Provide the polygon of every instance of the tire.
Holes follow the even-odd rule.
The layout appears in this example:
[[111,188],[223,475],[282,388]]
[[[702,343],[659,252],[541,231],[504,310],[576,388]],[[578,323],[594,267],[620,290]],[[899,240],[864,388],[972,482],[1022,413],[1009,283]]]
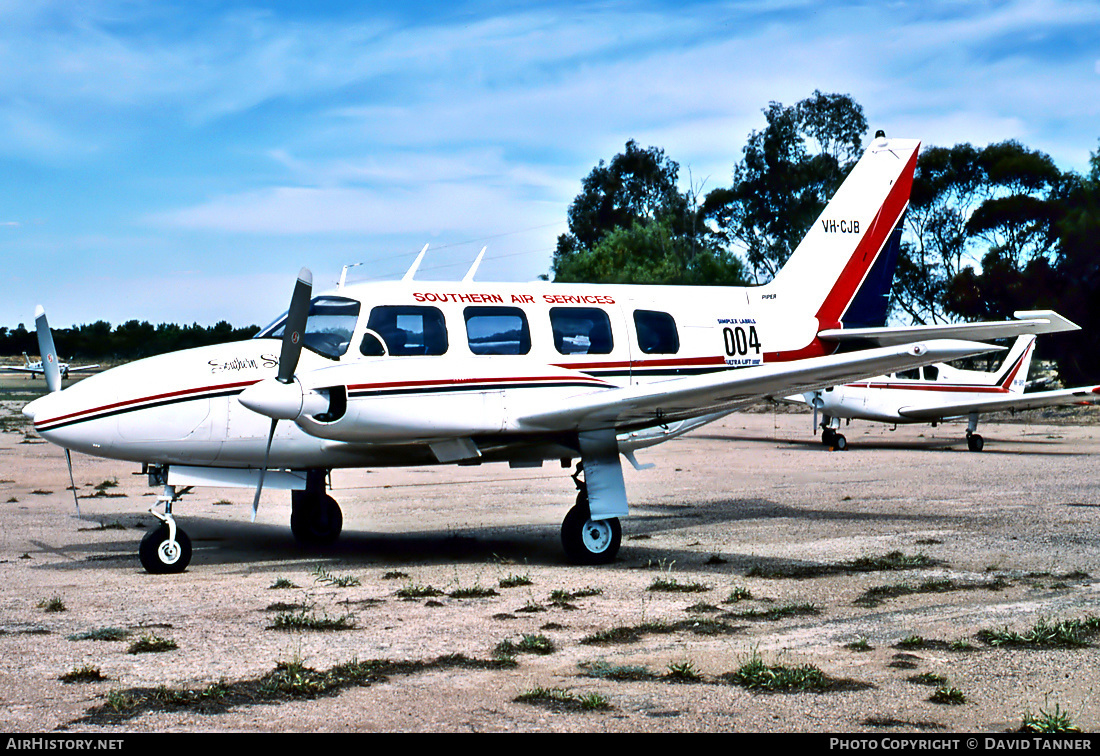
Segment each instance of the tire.
[[846,437],[842,434],[837,433],[833,439],[832,448],[836,451],[846,451],[848,447]]
[[170,547],[168,524],[162,523],[148,531],[140,543],[139,552],[140,561],[147,572],[151,574],[171,574],[183,572],[189,564],[192,554],[192,547],[190,539],[184,531],[177,527],[175,545]]
[[293,492],[292,499],[291,530],[299,544],[309,547],[322,547],[330,545],[337,540],[342,530],[342,512],[336,501],[326,494],[315,500],[311,500],[298,492]]
[[821,441],[824,446],[832,447],[835,441],[836,436],[836,432],[829,428],[827,428],[822,431],[821,437]]
[[967,436],[968,449],[972,452],[979,452],[983,450],[984,446],[984,440],[980,434],[971,434]]
[[574,564],[591,565],[608,564],[614,560],[621,544],[621,525],[617,518],[598,520],[591,519],[587,505],[578,505],[570,509],[562,524],[561,537],[563,548],[569,560]]

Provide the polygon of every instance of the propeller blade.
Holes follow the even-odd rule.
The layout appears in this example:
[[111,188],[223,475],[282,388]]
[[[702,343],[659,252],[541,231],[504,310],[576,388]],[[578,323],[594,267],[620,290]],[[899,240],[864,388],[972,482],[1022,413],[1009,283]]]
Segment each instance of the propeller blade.
[[303,267],[300,272],[293,293],[284,331],[277,378],[282,383],[289,383],[293,378],[301,352],[303,337],[309,312],[312,289],[312,274],[308,269]]
[[273,438],[278,421],[278,419],[272,419],[265,454],[263,466],[261,467],[255,496],[252,508],[251,522],[255,522],[264,481],[268,465]]
[[82,515],[80,510],[73,472],[70,449],[66,448],[64,450],[67,463],[71,486],[73,493],[78,518],[82,520]]
[[61,384],[60,371],[53,339],[43,307],[38,305],[35,312],[35,317],[37,336],[46,385],[50,393],[60,390]]

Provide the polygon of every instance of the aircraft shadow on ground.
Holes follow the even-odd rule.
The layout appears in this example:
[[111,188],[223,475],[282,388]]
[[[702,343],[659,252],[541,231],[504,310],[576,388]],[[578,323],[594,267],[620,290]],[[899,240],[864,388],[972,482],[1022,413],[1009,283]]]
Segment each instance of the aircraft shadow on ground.
[[[460,527],[412,532],[392,532],[345,530],[337,543],[322,549],[303,547],[296,542],[288,526],[249,523],[205,517],[189,517],[180,521],[194,544],[190,571],[204,566],[270,563],[272,571],[335,561],[346,567],[421,565],[460,563],[544,566],[567,566],[557,526],[540,524],[502,527]],[[623,545],[615,562],[603,569],[627,569],[675,563],[678,570],[713,572],[711,554],[666,543],[648,543],[649,539],[687,528],[736,526],[738,522],[784,520],[847,523],[855,529],[862,522],[908,521],[930,528],[949,527],[961,517],[941,514],[912,514],[794,508],[761,497],[680,504],[637,504],[623,524]],[[153,518],[136,514],[119,519],[118,538],[82,541],[78,531],[63,546],[36,542],[28,558],[47,553],[64,558],[60,561],[43,562],[42,569],[69,570],[96,568],[142,570],[137,556],[138,544]],[[735,570],[776,562],[791,564],[791,560],[769,560],[753,554],[721,554],[722,563]],[[90,520],[83,527],[96,530],[96,521]]]

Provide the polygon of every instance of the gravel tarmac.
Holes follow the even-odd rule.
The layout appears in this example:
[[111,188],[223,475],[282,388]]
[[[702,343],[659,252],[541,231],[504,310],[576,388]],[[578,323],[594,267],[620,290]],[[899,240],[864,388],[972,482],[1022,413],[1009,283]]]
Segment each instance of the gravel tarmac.
[[[890,428],[857,421],[845,430],[851,449],[831,453],[812,436],[809,415],[776,411],[741,413],[638,455],[656,469],[624,471],[632,508],[617,561],[601,568],[566,565],[557,532],[575,493],[567,469],[488,466],[333,471],[331,491],[344,510],[344,536],[330,552],[299,549],[289,532],[289,495],[265,491],[256,524],[250,522],[251,492],[235,489],[195,489],[174,510],[195,545],[191,565],[182,575],[148,576],[135,555],[156,496],[136,465],[73,455],[82,519],[77,519],[63,453],[17,422],[18,400],[0,406],[0,636],[0,730],[7,732],[700,732],[993,733],[1019,729],[1025,715],[1065,711],[1082,731],[1100,730],[1100,636],[1091,633],[1100,614],[1100,503],[1096,472],[1100,419],[1095,412],[1047,413],[982,423],[985,451],[967,452],[963,424]],[[755,661],[757,671],[800,670],[822,686],[810,691],[766,692],[739,684],[734,673]],[[299,673],[299,681],[344,679],[315,698],[272,693],[275,670]],[[995,644],[991,639],[1031,639],[1061,620],[1083,629],[1079,645]],[[141,639],[172,641],[171,651],[133,653],[132,644]],[[99,682],[63,682],[62,676],[98,669]],[[301,628],[303,619],[343,629]]]

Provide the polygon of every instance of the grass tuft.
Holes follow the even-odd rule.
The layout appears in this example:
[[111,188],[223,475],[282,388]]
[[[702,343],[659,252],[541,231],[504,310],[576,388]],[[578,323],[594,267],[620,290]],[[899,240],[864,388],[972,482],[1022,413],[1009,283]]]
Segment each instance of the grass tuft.
[[645,681],[654,680],[657,676],[642,665],[615,665],[602,661],[581,663],[580,667],[585,671],[585,676],[618,681]]
[[130,637],[131,631],[115,627],[105,627],[68,636],[68,639],[74,641],[86,640],[113,641],[123,640]]
[[361,585],[359,579],[352,576],[337,576],[330,573],[322,566],[318,565],[311,574],[314,575],[315,582],[336,587],[344,587],[357,586]]
[[517,575],[512,574],[499,579],[498,586],[502,589],[517,587],[522,586],[532,585],[533,581],[528,575]]
[[578,711],[585,712],[610,710],[610,702],[601,694],[595,693],[580,695],[563,688],[545,688],[540,686],[522,693],[514,699],[515,702],[541,706],[556,711]]
[[178,645],[173,640],[162,638],[152,633],[148,633],[143,635],[129,646],[126,652],[131,654],[148,653],[159,653],[177,649]]
[[38,602],[37,607],[47,612],[65,612],[67,609],[62,599],[58,596],[54,596],[49,599],[44,599]]
[[1081,731],[1073,722],[1068,711],[1062,711],[1057,703],[1052,712],[1041,708],[1037,715],[1027,711],[1023,716],[1019,732],[1053,733],[1076,733]]
[[953,687],[949,688],[944,686],[939,688],[930,696],[929,701],[936,703],[950,705],[961,705],[967,702],[965,694],[957,688]]
[[521,653],[544,655],[552,654],[556,650],[552,641],[544,635],[526,634],[517,642],[506,640],[498,643],[493,652],[494,658],[501,659],[513,658]]
[[88,683],[102,681],[108,679],[104,676],[99,668],[92,665],[85,664],[62,675],[57,679],[66,684],[83,683]]
[[978,639],[992,646],[1043,648],[1076,648],[1088,646],[1092,638],[1100,632],[1100,618],[1088,617],[1082,619],[1073,619],[1053,621],[1046,618],[1041,619],[1030,629],[1022,633],[1010,631],[1007,627],[1001,630],[984,629],[977,633]]
[[710,590],[710,586],[700,583],[679,583],[675,578],[656,578],[647,590],[657,592],[682,592],[686,593],[695,592],[705,592]]
[[349,614],[334,618],[324,615],[319,617],[305,607],[298,611],[284,612],[276,615],[269,629],[292,631],[296,630],[319,631],[334,631],[349,630],[354,628],[353,617]]

